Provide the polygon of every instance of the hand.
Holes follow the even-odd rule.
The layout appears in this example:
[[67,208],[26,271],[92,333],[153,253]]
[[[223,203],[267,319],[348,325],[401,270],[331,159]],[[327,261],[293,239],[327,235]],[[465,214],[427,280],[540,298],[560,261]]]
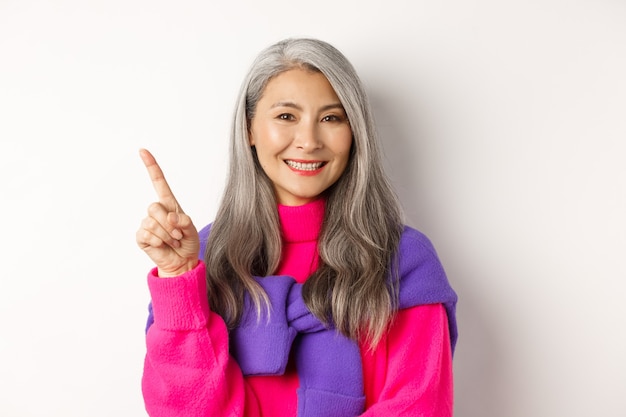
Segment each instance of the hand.
[[182,211],[165,178],[161,169],[155,159],[149,151],[141,148],[140,155],[144,164],[147,169],[158,197],[158,202],[152,203],[148,209],[148,216],[142,221],[141,226],[136,234],[136,240],[139,247],[144,250],[157,266],[160,277],[170,277],[179,275],[192,269],[197,265],[199,254],[199,238],[197,230],[190,218]]

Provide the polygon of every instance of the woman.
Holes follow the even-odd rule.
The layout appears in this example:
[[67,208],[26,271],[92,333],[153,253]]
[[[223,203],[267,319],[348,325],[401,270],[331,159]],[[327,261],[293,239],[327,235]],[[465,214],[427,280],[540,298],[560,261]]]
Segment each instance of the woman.
[[402,223],[400,207],[383,170],[374,125],[365,91],[349,61],[333,46],[315,39],[289,39],[268,47],[257,57],[243,83],[236,108],[231,139],[230,172],[215,222],[198,233],[190,218],[181,210],[154,158],[145,150],[140,151],[160,200],[152,205],[137,234],[137,243],[158,266],[147,277],[152,298],[143,382],[145,405],[150,416],[329,416],[452,415],[452,354],[456,340],[455,297],[432,245],[424,235]]

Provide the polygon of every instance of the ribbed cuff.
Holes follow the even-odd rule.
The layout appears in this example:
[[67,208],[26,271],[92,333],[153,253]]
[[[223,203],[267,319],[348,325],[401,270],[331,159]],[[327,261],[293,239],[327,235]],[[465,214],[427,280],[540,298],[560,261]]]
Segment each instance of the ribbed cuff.
[[152,269],[148,275],[148,286],[151,294],[155,325],[164,330],[181,331],[198,329],[207,326],[209,311],[205,275],[205,264],[200,260],[198,264],[193,270],[177,277],[165,278],[158,277],[156,268]]

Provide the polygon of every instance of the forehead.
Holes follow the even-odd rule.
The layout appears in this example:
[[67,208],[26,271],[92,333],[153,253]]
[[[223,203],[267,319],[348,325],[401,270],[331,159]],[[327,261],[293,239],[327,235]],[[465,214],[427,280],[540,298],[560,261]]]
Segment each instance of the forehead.
[[338,97],[328,80],[321,72],[300,68],[295,68],[283,72],[270,79],[264,89],[261,97],[261,101],[289,100],[299,100],[330,101],[339,102]]

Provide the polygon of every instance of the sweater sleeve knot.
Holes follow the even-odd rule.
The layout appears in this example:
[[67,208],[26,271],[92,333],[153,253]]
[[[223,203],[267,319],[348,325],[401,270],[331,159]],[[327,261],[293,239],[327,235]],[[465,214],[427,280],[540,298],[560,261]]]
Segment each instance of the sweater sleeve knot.
[[230,341],[232,354],[239,364],[244,375],[279,375],[284,373],[292,350],[300,382],[298,393],[298,417],[327,416],[357,416],[363,411],[365,402],[363,391],[362,368],[360,352],[356,342],[339,333],[333,328],[328,328],[308,310],[302,297],[302,285],[295,282],[293,278],[286,276],[271,276],[256,279],[265,291],[270,301],[269,311],[262,308],[259,312],[254,306],[248,295],[246,295],[244,313],[238,327],[231,331]]

